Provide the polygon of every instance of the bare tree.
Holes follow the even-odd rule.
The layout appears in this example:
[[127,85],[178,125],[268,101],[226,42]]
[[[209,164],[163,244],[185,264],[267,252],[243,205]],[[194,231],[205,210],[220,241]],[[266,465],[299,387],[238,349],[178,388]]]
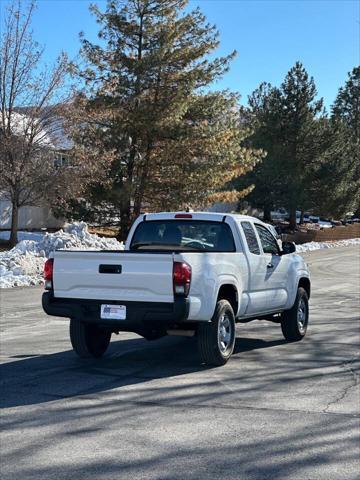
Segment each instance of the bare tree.
[[35,0],[30,1],[25,8],[22,0],[14,0],[7,10],[5,16],[0,51],[0,192],[12,205],[12,213],[10,242],[13,246],[17,241],[18,216],[19,208],[26,205],[35,205],[48,196],[54,187],[59,188],[59,183],[66,181],[62,169],[54,168],[53,154],[60,133],[62,129],[61,110],[64,104],[65,82],[68,61],[65,55],[61,54],[53,67],[40,72],[39,68],[43,52],[33,37],[31,21],[35,6]]

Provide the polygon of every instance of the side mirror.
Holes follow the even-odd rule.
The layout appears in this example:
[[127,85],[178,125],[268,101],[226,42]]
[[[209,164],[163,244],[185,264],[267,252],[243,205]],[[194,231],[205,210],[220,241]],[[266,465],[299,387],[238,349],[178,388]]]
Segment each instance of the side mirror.
[[288,254],[296,252],[296,246],[294,242],[287,241],[283,241],[285,242],[282,242],[282,254]]

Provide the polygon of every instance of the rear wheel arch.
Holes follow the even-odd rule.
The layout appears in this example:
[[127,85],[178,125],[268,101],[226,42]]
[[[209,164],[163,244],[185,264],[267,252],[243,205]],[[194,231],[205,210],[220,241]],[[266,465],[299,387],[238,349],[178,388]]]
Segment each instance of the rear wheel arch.
[[238,311],[239,301],[239,297],[237,289],[234,284],[226,283],[222,285],[221,285],[218,291],[217,300],[216,298],[216,303],[220,300],[227,300],[230,304],[233,310],[235,317],[236,317]]

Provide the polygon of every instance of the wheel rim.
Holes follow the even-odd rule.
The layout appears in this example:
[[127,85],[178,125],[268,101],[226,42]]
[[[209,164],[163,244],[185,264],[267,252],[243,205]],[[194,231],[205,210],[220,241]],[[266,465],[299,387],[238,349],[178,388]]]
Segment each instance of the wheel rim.
[[230,344],[231,346],[232,330],[231,323],[230,319],[226,313],[221,316],[221,317],[218,324],[218,345],[220,350],[222,354],[225,354],[229,348]]
[[303,298],[302,297],[299,301],[298,305],[297,316],[297,323],[300,333],[305,333],[307,324],[307,306]]

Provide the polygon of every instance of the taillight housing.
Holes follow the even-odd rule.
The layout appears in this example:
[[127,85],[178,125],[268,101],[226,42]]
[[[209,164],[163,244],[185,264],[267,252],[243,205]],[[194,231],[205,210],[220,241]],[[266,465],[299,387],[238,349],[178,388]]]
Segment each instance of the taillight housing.
[[185,262],[174,262],[173,267],[173,290],[175,296],[181,296],[186,297],[189,293],[191,281],[191,266]]
[[43,274],[45,282],[45,290],[49,290],[53,289],[53,275],[54,259],[52,258],[45,261],[44,268]]

